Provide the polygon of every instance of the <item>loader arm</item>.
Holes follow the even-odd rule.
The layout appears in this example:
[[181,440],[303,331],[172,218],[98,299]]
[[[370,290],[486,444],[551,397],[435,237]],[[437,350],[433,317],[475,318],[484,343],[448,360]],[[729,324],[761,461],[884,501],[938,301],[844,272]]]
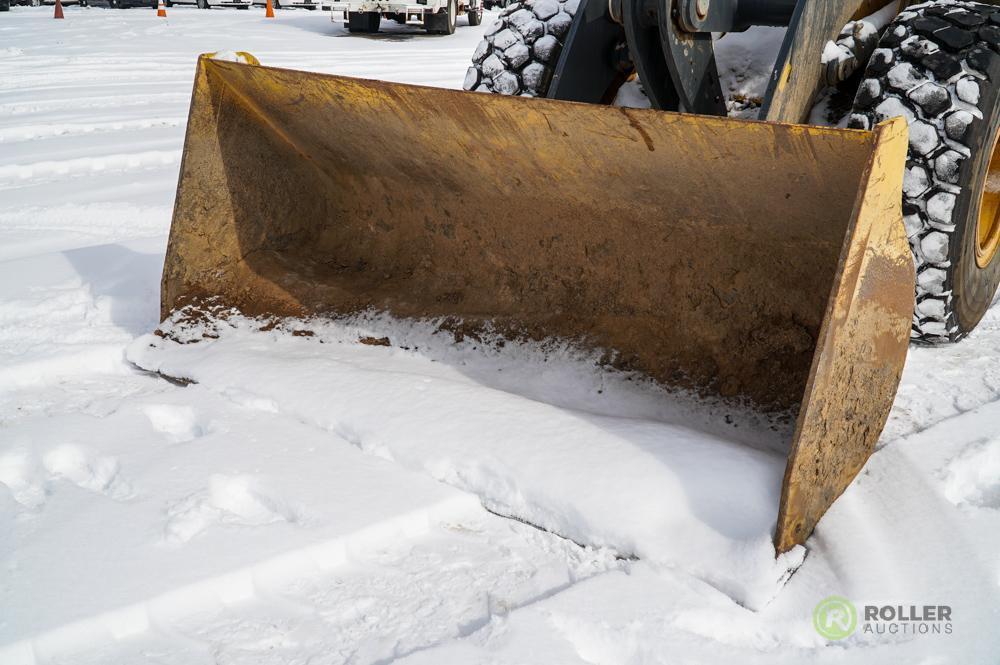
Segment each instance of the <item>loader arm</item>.
[[835,39],[850,19],[864,17],[896,0],[696,0],[581,0],[572,28],[565,41],[547,97],[554,99],[609,104],[622,69],[615,46],[626,47],[632,63],[655,109],[720,116],[726,115],[725,101],[716,66],[712,33],[740,31],[756,25],[783,26],[789,27],[775,63],[759,118],[767,120],[796,123],[806,121],[814,98],[826,81],[820,58],[827,42]]
[[845,25],[853,19],[860,19],[898,0],[800,0],[790,21],[774,67],[759,117],[769,121],[798,123],[807,121],[816,94],[825,84],[821,55],[827,42],[834,40]]

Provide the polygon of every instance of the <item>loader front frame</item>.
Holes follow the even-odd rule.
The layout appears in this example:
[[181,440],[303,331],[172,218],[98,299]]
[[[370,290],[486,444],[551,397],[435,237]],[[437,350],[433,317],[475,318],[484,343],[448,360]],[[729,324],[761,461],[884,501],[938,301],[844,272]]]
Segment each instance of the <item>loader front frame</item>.
[[547,96],[553,99],[607,104],[624,79],[622,71],[634,68],[654,108],[705,115],[724,116],[727,112],[716,66],[712,33],[740,31],[758,25],[789,27],[777,58],[759,119],[793,123],[806,121],[815,95],[825,81],[820,57],[827,42],[835,38],[848,21],[873,13],[895,0],[581,0],[573,25],[565,41]]

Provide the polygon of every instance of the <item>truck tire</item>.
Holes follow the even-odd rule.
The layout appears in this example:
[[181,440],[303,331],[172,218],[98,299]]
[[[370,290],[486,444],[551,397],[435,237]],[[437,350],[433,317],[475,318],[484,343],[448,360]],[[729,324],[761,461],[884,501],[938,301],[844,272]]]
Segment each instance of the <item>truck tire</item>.
[[381,16],[378,12],[350,12],[348,16],[348,28],[351,33],[376,33],[379,31]]
[[208,0],[197,0],[197,7],[200,9],[210,9],[210,6]]
[[481,0],[472,0],[472,5],[465,10],[468,18],[468,25],[474,27],[481,24],[484,10],[483,4]]
[[579,4],[579,0],[526,0],[510,4],[500,14],[499,20],[486,28],[485,35],[473,55],[472,64],[467,71],[463,87],[467,90],[513,95],[520,95],[544,97],[550,84],[553,72]]
[[439,11],[427,17],[426,22],[426,28],[429,33],[438,34],[445,34],[449,35],[454,34],[457,23],[457,0],[449,0],[444,11]]
[[986,192],[987,180],[1000,179],[1000,153],[996,149],[1000,128],[1000,10],[974,1],[924,6],[902,12],[888,28],[867,67],[855,101],[849,127],[866,129],[885,119],[902,115],[909,122],[910,138],[904,183],[903,216],[917,271],[916,300],[911,336],[914,341],[931,344],[959,341],[972,331],[991,305],[1000,281],[1000,192]]

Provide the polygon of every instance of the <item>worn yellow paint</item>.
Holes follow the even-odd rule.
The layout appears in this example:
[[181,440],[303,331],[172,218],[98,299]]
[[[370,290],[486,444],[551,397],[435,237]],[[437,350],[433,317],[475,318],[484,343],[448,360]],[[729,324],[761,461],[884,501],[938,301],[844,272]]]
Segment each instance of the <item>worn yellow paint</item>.
[[787,85],[791,77],[792,69],[791,63],[786,63],[782,71],[778,84],[778,90],[783,91]]
[[907,0],[863,0],[860,6],[856,9],[855,13],[851,16],[851,20],[860,20],[874,13],[891,4],[897,4],[897,10],[908,4]]
[[976,262],[979,267],[985,269],[992,263],[1000,248],[1000,144],[994,138],[994,146],[983,187],[979,208],[977,226]]
[[[261,65],[260,61],[254,56],[248,52],[242,51],[237,51],[236,54],[241,63],[253,65]],[[212,52],[201,55],[203,57],[211,59],[218,57],[218,52]]]
[[787,550],[808,535],[833,501],[844,491],[868,459],[887,418],[906,357],[913,301],[914,269],[903,226],[900,202],[908,142],[908,128],[904,119],[898,117],[877,127],[875,146],[863,175],[855,209],[819,338],[786,469],[775,541],[778,551]]
[[814,98],[824,82],[824,70],[822,64],[823,50],[828,41],[835,39],[843,27],[855,16],[864,16],[885,5],[885,0],[802,0],[795,16],[797,23],[789,27],[775,65],[774,72],[780,72],[780,76],[773,82],[766,94],[762,117],[767,120],[794,123],[806,122],[812,107]]

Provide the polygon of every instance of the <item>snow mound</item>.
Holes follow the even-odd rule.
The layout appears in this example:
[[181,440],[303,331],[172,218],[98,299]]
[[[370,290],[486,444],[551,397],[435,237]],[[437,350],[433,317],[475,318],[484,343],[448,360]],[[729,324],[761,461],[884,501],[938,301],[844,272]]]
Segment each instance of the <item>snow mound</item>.
[[20,447],[0,452],[0,484],[5,485],[15,500],[28,509],[40,509],[46,502],[51,494],[58,491],[60,483],[65,482],[80,488],[106,496],[117,501],[127,500],[133,496],[132,487],[120,472],[120,465],[117,457],[96,454],[79,445],[63,444],[52,448],[41,457],[31,449]]
[[42,464],[54,479],[64,479],[82,488],[103,494],[117,500],[126,500],[132,496],[131,486],[121,475],[118,459],[113,456],[100,456],[90,453],[80,446],[65,443],[53,449],[43,457]]
[[192,406],[185,405],[159,404],[150,404],[143,407],[143,411],[149,419],[151,424],[155,430],[161,433],[170,441],[174,443],[189,442],[204,435],[207,431],[207,427],[203,424]]
[[339,321],[262,321],[231,314],[193,324],[182,312],[157,335],[142,336],[128,348],[128,358],[142,368],[189,380],[242,406],[292,417],[320,431],[332,432],[367,453],[476,494],[490,511],[520,519],[573,540],[688,571],[748,607],[761,607],[771,600],[803,558],[801,547],[775,560],[771,541],[785,461],[782,452],[734,442],[735,435],[761,445],[751,426],[714,432],[692,429],[692,423],[713,418],[648,382],[596,366],[593,359],[568,347],[543,348],[533,343],[508,343],[495,347],[481,341],[458,344],[431,323],[398,321],[386,316],[367,316]]
[[946,468],[945,493],[948,499],[957,505],[966,504],[978,507],[1000,509],[1000,438],[993,437],[971,443],[961,452],[957,458],[949,462]]
[[260,526],[280,521],[295,523],[301,519],[298,511],[291,506],[277,493],[263,486],[259,479],[248,475],[232,475],[216,474],[210,477],[208,490],[191,496],[167,508],[166,540],[173,543],[184,543],[213,524]]

